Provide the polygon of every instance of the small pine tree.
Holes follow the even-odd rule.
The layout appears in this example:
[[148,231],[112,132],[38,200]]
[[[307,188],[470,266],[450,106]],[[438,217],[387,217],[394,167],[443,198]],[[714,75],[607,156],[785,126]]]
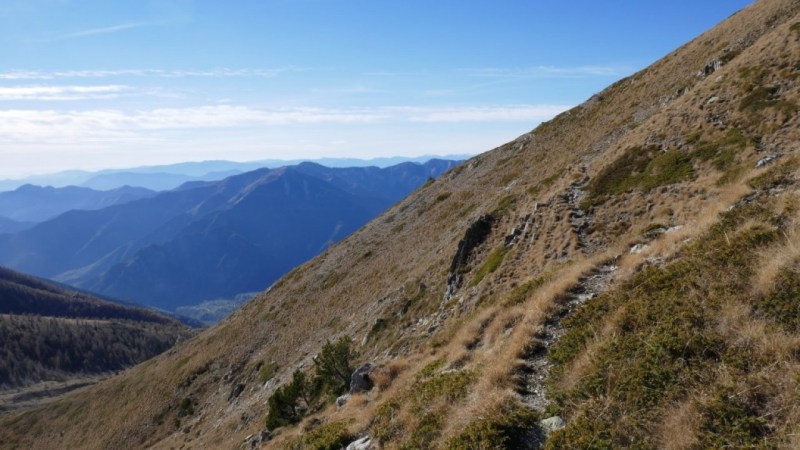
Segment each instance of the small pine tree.
[[310,379],[302,372],[298,370],[293,373],[292,381],[276,390],[274,394],[268,400],[269,410],[266,422],[267,428],[273,429],[298,423],[308,413],[318,408],[321,395],[325,392],[336,396],[349,392],[351,376],[353,371],[352,360],[356,355],[351,351],[352,341],[349,337],[343,337],[334,343],[326,342],[318,356],[314,358],[316,373],[314,377]]
[[349,391],[350,387],[351,376],[353,372],[352,361],[355,356],[351,349],[352,345],[352,341],[349,337],[345,336],[334,343],[328,341],[323,347],[321,352],[314,360],[317,376],[322,384],[331,395],[340,395]]
[[292,382],[278,388],[268,400],[269,407],[269,411],[266,422],[267,428],[272,429],[297,423],[302,419],[303,415],[301,410],[298,406],[298,399],[301,395],[301,390],[305,382],[305,375],[298,370],[294,372]]

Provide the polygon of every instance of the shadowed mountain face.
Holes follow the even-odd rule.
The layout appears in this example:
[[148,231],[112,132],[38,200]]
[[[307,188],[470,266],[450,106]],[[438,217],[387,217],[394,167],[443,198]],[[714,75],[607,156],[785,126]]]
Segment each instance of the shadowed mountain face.
[[411,191],[454,165],[451,161],[434,160],[423,165],[408,163],[383,169],[373,168],[333,169],[309,163],[287,168],[257,170],[216,182],[198,182],[145,199],[94,211],[72,211],[17,234],[0,237],[0,262],[15,268],[108,295],[171,310],[203,301],[264,289],[287,271],[324,250],[328,245],[341,239]]
[[13,191],[5,192],[0,192],[0,216],[19,222],[41,222],[52,218],[70,210],[95,210],[155,195],[155,192],[142,188],[135,188],[126,186],[106,191],[99,191],[82,187],[71,186],[59,188],[24,185]]

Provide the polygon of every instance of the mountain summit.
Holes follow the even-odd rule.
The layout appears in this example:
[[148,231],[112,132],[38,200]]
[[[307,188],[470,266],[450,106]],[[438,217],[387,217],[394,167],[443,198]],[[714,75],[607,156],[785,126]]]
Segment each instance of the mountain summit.
[[[461,164],[420,189],[336,245],[290,273],[223,322],[161,356],[47,408],[1,419],[0,439],[7,447],[160,448],[217,447],[298,449],[359,448],[698,448],[799,447],[800,337],[800,253],[795,245],[800,227],[798,184],[800,128],[800,1],[761,0],[647,68],[608,87],[580,105],[511,142]],[[332,352],[344,371],[359,366],[349,395],[341,382],[320,393],[311,381],[328,379]]]

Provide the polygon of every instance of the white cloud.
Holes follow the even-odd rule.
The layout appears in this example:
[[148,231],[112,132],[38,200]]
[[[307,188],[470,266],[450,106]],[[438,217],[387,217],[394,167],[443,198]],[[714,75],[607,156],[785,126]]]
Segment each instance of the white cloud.
[[0,86],[0,101],[23,100],[74,100],[115,98],[121,93],[130,89],[128,86],[120,85],[104,85],[100,86],[20,86],[6,87]]
[[91,140],[114,137],[125,138],[152,131],[186,129],[228,128],[309,123],[360,123],[379,120],[381,116],[369,111],[347,110],[330,110],[318,108],[304,108],[269,110],[222,105],[188,108],[165,108],[146,111],[126,112],[115,110],[65,111],[47,110],[0,110],[0,140],[27,142],[39,142],[55,139],[70,139]]
[[112,33],[141,27],[149,25],[148,23],[138,22],[127,23],[104,27],[80,30],[78,31],[67,33],[57,36],[56,39],[69,39],[81,37]]
[[409,113],[408,120],[418,122],[485,122],[508,121],[535,122],[548,119],[568,109],[568,106],[558,105],[510,105],[505,106],[460,107],[452,108],[412,108],[405,110]]
[[551,105],[523,105],[468,107],[385,107],[353,109],[301,108],[268,109],[226,105],[214,105],[184,108],[166,108],[129,112],[115,110],[60,111],[54,110],[0,110],[0,141],[35,143],[59,141],[74,142],[83,142],[120,139],[126,141],[156,136],[160,133],[171,130],[198,130],[225,129],[312,124],[350,124],[355,125],[373,123],[427,123],[522,122],[532,124],[545,120],[567,109],[567,106]]

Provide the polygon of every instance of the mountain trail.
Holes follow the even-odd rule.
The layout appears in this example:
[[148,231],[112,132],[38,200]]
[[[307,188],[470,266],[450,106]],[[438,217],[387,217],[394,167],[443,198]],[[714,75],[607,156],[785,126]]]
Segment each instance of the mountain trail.
[[547,319],[528,347],[529,351],[524,355],[517,390],[524,405],[533,410],[543,412],[550,401],[547,397],[545,384],[551,365],[548,358],[549,351],[566,331],[560,322],[588,301],[608,290],[612,283],[617,268],[615,264],[617,257],[602,263],[594,268],[587,274],[581,277],[575,285],[569,288],[560,302],[558,310]]

